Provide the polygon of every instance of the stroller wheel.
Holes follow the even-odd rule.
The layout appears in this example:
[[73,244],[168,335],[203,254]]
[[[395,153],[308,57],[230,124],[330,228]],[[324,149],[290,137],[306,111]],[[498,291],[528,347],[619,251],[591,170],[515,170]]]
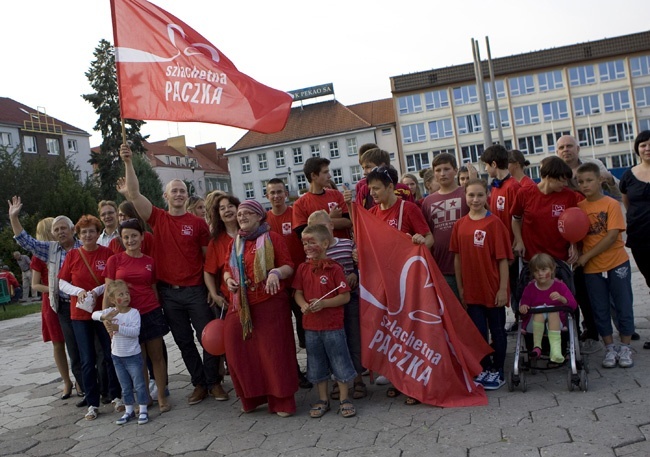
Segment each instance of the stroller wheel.
[[587,392],[588,388],[588,379],[586,370],[582,369],[580,373],[580,387],[583,392]]
[[513,392],[514,390],[514,374],[512,373],[509,374],[511,375],[507,376],[507,387],[509,392]]
[[575,386],[573,382],[573,376],[571,370],[568,370],[567,373],[567,387],[570,392],[573,391]]
[[522,392],[526,392],[527,390],[527,384],[526,380],[525,373],[522,372],[520,375],[520,379]]

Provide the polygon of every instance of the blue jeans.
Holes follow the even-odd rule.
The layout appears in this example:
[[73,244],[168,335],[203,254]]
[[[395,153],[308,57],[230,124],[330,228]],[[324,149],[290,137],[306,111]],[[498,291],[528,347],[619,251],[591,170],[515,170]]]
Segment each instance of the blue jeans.
[[149,400],[149,392],[144,380],[142,354],[137,354],[131,356],[123,357],[112,355],[113,364],[122,389],[123,401],[126,405],[135,405],[134,393],[134,389],[139,405],[147,405]]
[[[97,336],[102,347],[104,354],[111,354],[111,341],[103,323],[97,321],[87,320],[72,320],[72,326],[77,343],[81,359],[82,374],[86,397],[89,406],[99,407],[100,391],[98,383],[98,372],[96,367],[97,359],[95,348],[95,336]],[[106,371],[108,379],[108,392],[111,399],[120,398],[121,394],[119,382],[111,358],[104,356],[103,361]]]
[[352,380],[357,376],[348,350],[346,337],[344,329],[338,330],[314,331],[305,330],[306,345],[307,353],[307,377],[309,381],[315,384],[328,380],[333,373],[335,381],[342,382],[348,382]]
[[629,260],[606,272],[585,274],[585,279],[598,333],[602,336],[609,336],[613,334],[611,308],[613,305],[615,312],[615,317],[620,335],[631,336],[634,332],[633,294],[631,284],[631,269]]
[[350,301],[344,305],[344,327],[347,340],[347,344],[351,359],[356,372],[360,375],[363,371],[361,360],[361,341],[360,328],[359,305],[359,296],[357,291],[352,291],[350,294]]
[[484,370],[490,369],[503,371],[505,362],[507,343],[507,337],[505,329],[506,312],[504,307],[487,307],[483,305],[477,305],[467,304],[467,311],[473,322],[488,344],[490,343],[488,336],[488,328],[492,338],[492,346],[495,352],[491,355],[487,356],[480,362]]

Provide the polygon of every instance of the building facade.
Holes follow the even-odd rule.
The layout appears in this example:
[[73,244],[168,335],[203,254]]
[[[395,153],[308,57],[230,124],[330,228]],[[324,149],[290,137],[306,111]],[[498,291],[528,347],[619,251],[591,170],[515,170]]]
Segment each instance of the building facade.
[[634,164],[633,140],[638,132],[650,129],[650,31],[635,34],[501,58],[493,59],[495,95],[490,82],[487,62],[481,62],[488,109],[488,120],[481,117],[473,64],[466,64],[399,76],[391,77],[398,134],[406,170],[411,172],[430,167],[432,158],[443,151],[454,154],[460,164],[470,162],[477,164],[484,148],[483,129],[489,127],[494,143],[497,139],[497,117],[501,123],[505,148],[521,150],[531,163],[528,171],[532,178],[539,178],[539,164],[544,157],[555,152],[555,142],[563,133],[577,137],[581,147],[581,155],[600,159],[609,168],[627,167]]

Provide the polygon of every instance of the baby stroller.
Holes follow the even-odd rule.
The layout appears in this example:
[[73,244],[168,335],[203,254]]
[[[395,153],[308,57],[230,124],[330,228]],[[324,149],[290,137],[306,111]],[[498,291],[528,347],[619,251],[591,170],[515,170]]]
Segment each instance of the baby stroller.
[[[517,340],[515,349],[513,369],[510,375],[506,377],[509,392],[514,391],[515,387],[521,387],[522,392],[526,392],[527,387],[525,370],[534,375],[538,371],[550,370],[567,365],[567,386],[569,391],[573,391],[576,387],[586,392],[588,389],[587,364],[580,352],[577,327],[571,308],[562,306],[530,308],[527,314],[533,314],[555,312],[567,312],[567,328],[562,330],[562,350],[564,354],[568,353],[569,359],[564,364],[553,366],[542,358],[531,358],[532,338],[532,332],[528,332],[524,327],[517,332]],[[545,335],[543,342],[542,354],[548,354],[548,340]],[[526,348],[522,348],[525,342]]]

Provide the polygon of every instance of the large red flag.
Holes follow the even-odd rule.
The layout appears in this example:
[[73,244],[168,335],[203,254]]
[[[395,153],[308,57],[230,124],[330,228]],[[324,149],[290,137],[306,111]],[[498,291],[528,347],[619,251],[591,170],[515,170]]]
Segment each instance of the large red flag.
[[355,202],[353,215],[355,236],[357,241],[359,262],[362,362],[364,366],[388,377],[396,388],[402,392],[427,404],[446,407],[487,405],[487,397],[482,386],[475,383],[472,379],[482,371],[480,360],[493,350],[485,341],[447,284],[428,249],[422,245],[414,245],[409,236],[384,223]]
[[289,94],[268,87],[238,71],[234,64],[213,45],[200,34],[169,13],[144,0],[111,0],[121,114],[123,118],[147,120],[189,121],[223,124],[264,133],[278,132],[284,128],[291,108],[292,98]]

